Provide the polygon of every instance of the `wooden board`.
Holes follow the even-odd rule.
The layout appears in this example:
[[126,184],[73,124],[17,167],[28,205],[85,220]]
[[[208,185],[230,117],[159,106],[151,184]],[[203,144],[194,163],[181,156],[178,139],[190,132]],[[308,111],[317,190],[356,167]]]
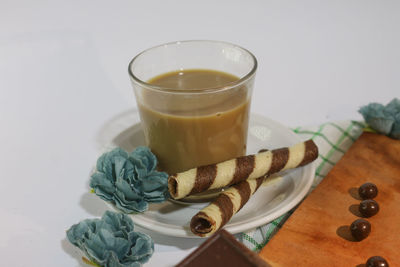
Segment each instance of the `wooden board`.
[[[367,133],[363,133],[320,184],[304,201],[267,245],[260,251],[260,256],[273,266],[362,266],[370,256],[379,255],[387,259],[391,267],[400,265],[400,140],[394,140],[382,135]],[[359,186],[366,182],[371,182],[377,185],[379,193],[375,199],[381,207],[379,213],[372,217],[367,219],[371,224],[371,233],[365,240],[358,242],[352,240],[348,227],[355,220],[359,218],[358,209],[359,199],[357,190]]]

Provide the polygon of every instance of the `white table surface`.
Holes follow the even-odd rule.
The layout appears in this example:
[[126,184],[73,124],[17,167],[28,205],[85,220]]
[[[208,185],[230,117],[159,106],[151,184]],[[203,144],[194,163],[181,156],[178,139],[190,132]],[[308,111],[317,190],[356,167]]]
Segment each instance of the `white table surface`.
[[[259,66],[251,112],[264,115],[289,126],[317,124],[328,121],[362,118],[357,112],[359,107],[372,101],[386,103],[394,97],[400,97],[400,1],[236,1],[232,0],[216,1],[133,1],[77,0],[61,1],[1,0],[0,5],[0,186],[0,257],[2,266],[81,266],[72,247],[65,239],[65,230],[82,219],[100,217],[106,208],[101,200],[88,192],[89,173],[105,141],[102,137],[106,128],[118,118],[136,107],[127,72],[127,65],[131,58],[142,50],[158,44],[176,40],[199,39],[216,39],[236,43],[251,50],[258,58]],[[146,266],[173,266],[199,244],[199,240],[181,239],[152,234],[156,243],[154,255]]]

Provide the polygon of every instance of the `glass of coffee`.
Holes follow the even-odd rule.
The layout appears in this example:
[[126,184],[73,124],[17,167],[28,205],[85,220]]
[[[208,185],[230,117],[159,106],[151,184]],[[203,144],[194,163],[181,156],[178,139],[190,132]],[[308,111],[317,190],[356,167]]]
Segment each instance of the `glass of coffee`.
[[129,72],[137,102],[146,143],[159,160],[159,168],[171,174],[187,170],[194,167],[216,163],[244,155],[246,151],[247,134],[251,96],[257,65],[256,59],[249,51],[236,45],[224,42],[214,41],[181,41],[162,45],[148,49],[136,56],[129,64]]

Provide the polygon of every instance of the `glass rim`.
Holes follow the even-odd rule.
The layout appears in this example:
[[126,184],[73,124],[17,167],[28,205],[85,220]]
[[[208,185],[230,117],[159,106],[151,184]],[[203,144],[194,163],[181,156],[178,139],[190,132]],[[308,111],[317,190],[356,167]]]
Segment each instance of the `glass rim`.
[[[151,47],[141,52],[133,58],[130,62],[128,66],[128,72],[132,80],[139,85],[144,88],[160,92],[166,92],[180,94],[189,94],[193,93],[195,94],[217,92],[225,91],[233,88],[237,87],[246,82],[255,75],[258,65],[256,57],[248,50],[240,46],[227,42],[223,41],[209,40],[185,40],[183,41],[178,41],[170,42]],[[226,45],[242,50],[248,54],[252,57],[253,65],[249,72],[248,72],[236,81],[230,82],[225,85],[218,86],[201,89],[192,89],[182,90],[174,88],[165,87],[151,84],[140,79],[132,72],[132,66],[137,59],[144,54],[152,50],[163,46],[172,45],[178,45],[182,43],[194,43],[196,42],[206,42],[218,44],[222,44]]]

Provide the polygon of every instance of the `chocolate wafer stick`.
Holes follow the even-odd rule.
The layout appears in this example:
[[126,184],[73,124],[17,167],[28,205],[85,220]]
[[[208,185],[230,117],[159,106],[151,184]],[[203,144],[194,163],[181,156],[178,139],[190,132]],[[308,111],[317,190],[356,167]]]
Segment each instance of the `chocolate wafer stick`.
[[245,156],[230,160],[220,163],[203,166],[173,175],[168,178],[168,186],[170,195],[175,199],[179,199],[191,194],[199,193],[207,190],[219,188],[238,183],[247,179],[255,179],[262,176],[276,173],[280,171],[294,168],[308,164],[317,158],[318,154],[318,148],[312,140],[300,143],[288,148],[283,148],[261,152],[255,155]]
[[204,208],[193,217],[190,224],[191,231],[195,234],[202,237],[210,236],[228,222],[234,214],[236,214],[247,202],[252,195],[253,195],[263,182],[266,176],[264,176],[259,178],[246,180],[239,183],[222,192],[210,205]]

